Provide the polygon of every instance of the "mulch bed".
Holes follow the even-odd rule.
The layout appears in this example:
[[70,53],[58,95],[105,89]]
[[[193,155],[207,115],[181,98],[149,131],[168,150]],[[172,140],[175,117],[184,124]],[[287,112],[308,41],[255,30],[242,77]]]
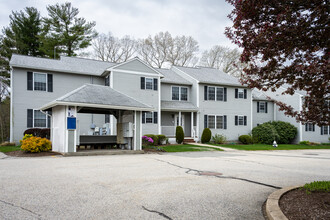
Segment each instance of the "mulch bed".
[[324,192],[314,192],[307,194],[305,189],[297,189],[289,192],[283,195],[280,200],[279,204],[282,211],[286,217],[290,220],[305,220],[309,219],[328,220],[330,219],[330,193]]
[[30,153],[22,151],[14,151],[10,152],[6,152],[5,154],[9,156],[18,157],[39,157],[48,156],[61,155],[60,153],[54,152],[44,152],[34,153]]

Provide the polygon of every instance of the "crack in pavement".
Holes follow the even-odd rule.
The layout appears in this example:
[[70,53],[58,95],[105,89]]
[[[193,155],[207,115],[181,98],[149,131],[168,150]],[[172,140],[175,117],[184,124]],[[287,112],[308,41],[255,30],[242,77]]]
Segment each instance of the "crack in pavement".
[[[273,188],[277,189],[281,189],[283,187],[280,187],[264,183],[247,179],[243,178],[230,176],[214,175],[207,175],[209,176],[213,176],[218,178],[227,179],[232,179],[244,181],[251,183],[252,183],[256,184]],[[189,168],[180,166],[167,161],[162,160],[158,159],[154,159],[161,162],[166,163],[172,166],[179,167],[177,168],[188,170],[184,173],[188,174],[200,176],[202,176],[201,174],[207,171],[203,171]],[[196,173],[193,173],[194,172]]]
[[14,204],[1,200],[0,201],[0,202],[5,203],[3,204],[9,205],[13,207],[19,208],[32,214],[37,216],[37,219],[43,219],[40,217],[42,216],[30,210],[20,206],[18,206]]
[[153,210],[150,210],[146,208],[143,206],[142,207],[143,209],[149,212],[156,213],[161,216],[169,220],[171,220],[173,219],[163,213]]

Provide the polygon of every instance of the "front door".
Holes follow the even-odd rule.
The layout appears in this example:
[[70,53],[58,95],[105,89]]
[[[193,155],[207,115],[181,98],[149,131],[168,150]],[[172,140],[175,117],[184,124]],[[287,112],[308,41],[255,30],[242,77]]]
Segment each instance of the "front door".
[[[179,126],[179,114],[176,114],[175,117],[175,127]],[[185,119],[184,121],[184,116],[185,115],[181,114],[181,125],[184,131],[184,123]]]

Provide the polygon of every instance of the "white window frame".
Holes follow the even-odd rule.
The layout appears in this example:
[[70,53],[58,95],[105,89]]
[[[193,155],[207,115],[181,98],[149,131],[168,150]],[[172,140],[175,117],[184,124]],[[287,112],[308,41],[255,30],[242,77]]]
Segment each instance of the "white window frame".
[[316,132],[314,131],[313,130],[313,123],[309,123],[305,124],[307,125],[307,131],[305,132]]
[[[217,115],[216,118],[216,123],[215,121],[216,129],[224,129],[224,115]],[[217,119],[218,117],[222,117],[222,128],[218,128],[217,123]]]
[[[261,102],[263,101],[259,102],[259,113],[265,113],[266,111],[266,102]],[[261,104],[263,104],[263,110],[261,110]]]
[[[189,99],[189,88],[184,86],[171,86],[171,100],[174,101],[188,101]],[[173,87],[175,87],[179,88],[179,99],[177,100],[173,99]],[[182,92],[181,94],[181,88],[186,88],[187,90],[187,100],[182,100],[181,97]]]
[[[224,101],[225,97],[224,91],[224,87],[211,86],[207,86],[207,100],[210,101]],[[218,89],[222,89],[223,91],[223,99],[221,100],[217,100],[217,93]],[[211,87],[215,89],[214,91],[215,91],[214,95],[214,99],[210,99],[209,94],[210,94],[209,90]]]
[[[154,113],[152,112],[145,112],[145,124],[153,124],[154,122]],[[151,122],[147,122],[147,114],[150,113],[151,115]]]
[[[33,91],[47,92],[48,90],[48,74],[46,73],[37,72],[33,72],[33,81],[32,79],[33,83]],[[46,77],[46,89],[44,90],[35,90],[35,74],[45,75]]]
[[[244,99],[244,89],[240,88],[238,88],[238,92],[237,97],[239,99]],[[243,97],[240,97],[240,93],[242,96]]]
[[[33,128],[48,128],[48,120],[47,115],[43,113],[39,110],[37,109],[33,109],[33,119],[32,117],[33,121],[32,119],[33,124]],[[45,127],[35,127],[35,112],[38,111],[45,115],[46,125]]]
[[[329,128],[330,130],[330,126],[321,126],[321,129],[323,129],[323,136],[324,135],[330,135]],[[327,133],[326,131],[327,134],[324,134],[325,132],[324,133],[324,128],[328,129],[327,130]]]
[[[154,90],[154,78],[149,77],[145,77],[145,90]],[[151,89],[149,88],[147,88],[147,79],[151,79]]]
[[[238,121],[237,125],[240,126],[244,126],[244,116],[242,115],[238,115]],[[240,124],[240,117],[242,120],[242,124]]]
[[[224,91],[224,87],[216,87],[215,100],[218,101],[224,101],[225,97]],[[222,89],[222,96],[223,94],[222,100],[217,100],[217,93],[218,89]]]
[[[207,127],[210,129],[216,129],[216,115],[212,115],[210,114],[208,115],[207,116]],[[215,127],[211,128],[210,127],[210,122],[209,117],[214,117],[214,122],[213,126]]]

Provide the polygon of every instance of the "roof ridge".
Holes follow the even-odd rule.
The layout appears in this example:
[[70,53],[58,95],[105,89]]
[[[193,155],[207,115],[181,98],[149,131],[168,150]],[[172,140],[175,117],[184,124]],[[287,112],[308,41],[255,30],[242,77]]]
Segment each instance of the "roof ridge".
[[119,63],[112,62],[108,61],[104,61],[91,58],[79,57],[74,56],[76,57],[65,56],[67,55],[61,55],[60,58],[64,57],[63,58],[75,59],[79,59],[92,61],[104,63],[119,64]]

